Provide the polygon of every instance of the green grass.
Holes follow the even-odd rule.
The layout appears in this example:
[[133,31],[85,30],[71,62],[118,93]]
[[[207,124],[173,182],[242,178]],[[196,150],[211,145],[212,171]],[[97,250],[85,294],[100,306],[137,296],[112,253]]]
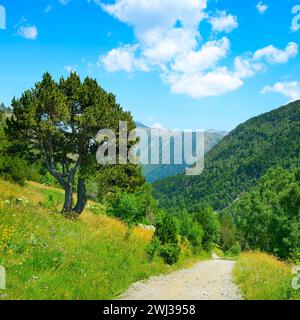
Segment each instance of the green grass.
[[300,291],[292,288],[292,280],[295,275],[292,274],[292,265],[278,260],[274,257],[263,253],[255,252],[250,252],[248,253],[241,254],[237,261],[234,271],[234,277],[236,282],[247,300],[283,300],[300,299]]
[[[127,228],[122,222],[106,216],[104,207],[95,203],[89,203],[83,215],[77,220],[67,220],[59,214],[63,191],[29,182],[24,188],[0,180],[0,264],[6,268],[7,282],[7,290],[0,290],[0,299],[112,299],[122,293],[133,283],[161,273],[166,273],[179,268],[188,266],[195,261],[189,249],[185,247],[179,262],[174,266],[168,266],[159,258],[155,258],[152,263],[147,260],[146,249],[152,237],[152,232],[139,228],[134,229],[128,239],[126,235]],[[201,258],[207,258],[206,254]]]
[[223,259],[224,257],[225,259],[225,254],[222,249],[216,246],[213,251],[217,256]]

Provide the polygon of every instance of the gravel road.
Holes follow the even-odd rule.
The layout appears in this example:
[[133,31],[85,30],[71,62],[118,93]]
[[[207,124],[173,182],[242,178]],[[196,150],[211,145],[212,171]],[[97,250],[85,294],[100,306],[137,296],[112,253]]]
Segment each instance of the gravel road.
[[138,282],[131,286],[127,292],[119,298],[123,300],[241,300],[242,298],[237,287],[232,280],[232,272],[235,262],[233,261],[222,260],[214,256],[214,260],[205,261],[197,264],[193,267],[189,269],[185,269],[166,275],[156,276],[151,278],[145,282]]

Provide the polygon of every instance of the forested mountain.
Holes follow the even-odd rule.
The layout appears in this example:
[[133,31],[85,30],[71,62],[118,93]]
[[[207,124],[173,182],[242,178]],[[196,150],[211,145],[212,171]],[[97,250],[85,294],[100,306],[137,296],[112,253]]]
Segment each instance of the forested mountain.
[[[270,253],[284,259],[292,259],[296,261],[300,259],[300,169],[284,169],[276,167],[271,169],[262,177],[258,181],[257,185],[244,194],[229,207],[224,210],[220,213],[221,221],[225,221],[226,216],[233,217],[238,231],[236,236],[243,248],[255,250],[259,250]],[[223,222],[222,243],[223,247],[229,239],[225,224]]]
[[[173,142],[171,140],[171,164],[161,164],[155,165],[151,164],[147,165],[142,165],[142,170],[145,177],[147,181],[151,183],[165,178],[177,175],[185,171],[188,165],[186,163],[179,165],[174,163],[172,155],[173,150],[175,154],[183,152],[182,150],[175,147]],[[207,152],[213,148],[218,142],[222,140],[226,133],[213,130],[208,130],[210,131],[205,131],[205,152]],[[137,129],[143,129],[147,131],[149,142],[149,150],[151,147],[151,128],[144,125],[142,123],[136,122]],[[193,145],[193,154],[195,154],[195,146],[196,144],[194,140]],[[165,149],[160,149],[160,155],[167,151]]]
[[191,177],[183,174],[154,183],[154,196],[160,201],[160,205],[172,213],[176,213],[185,208],[192,211],[200,205],[210,205],[216,210],[224,209],[245,191],[256,184],[257,180],[270,168],[277,165],[287,168],[300,165],[300,101],[296,101],[270,112],[251,119],[237,127],[206,155],[204,174],[199,176]]

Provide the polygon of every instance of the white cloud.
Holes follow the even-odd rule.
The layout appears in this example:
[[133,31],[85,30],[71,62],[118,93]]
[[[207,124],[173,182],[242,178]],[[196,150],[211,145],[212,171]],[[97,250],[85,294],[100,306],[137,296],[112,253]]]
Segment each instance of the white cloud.
[[199,51],[192,51],[188,53],[188,54],[178,58],[172,66],[173,70],[189,74],[194,73],[200,72],[216,66],[221,59],[227,56],[230,46],[230,42],[228,38],[224,37],[219,40],[206,42]]
[[76,68],[78,67],[76,66],[65,66],[64,68],[68,73],[77,72]]
[[279,93],[283,94],[286,97],[293,101],[300,99],[300,82],[294,81],[290,81],[292,82],[278,82],[272,86],[265,86],[261,91],[262,94],[273,93]]
[[214,16],[210,19],[210,24],[211,22],[213,31],[218,32],[224,32],[228,33],[238,27],[238,22],[236,17],[230,14],[227,14],[226,11],[220,11]]
[[[243,79],[253,76],[260,71],[267,69],[268,64],[286,63],[298,54],[298,44],[290,42],[285,49],[279,49],[272,45],[253,52],[250,52],[235,58],[232,70],[222,65],[222,60],[228,57],[230,50],[230,41],[227,37],[217,38],[219,32],[229,32],[238,27],[238,22],[236,17],[225,11],[218,12],[210,18],[205,11],[207,4],[207,0],[117,0],[112,4],[104,4],[96,0],[91,0],[101,5],[102,9],[120,21],[133,28],[136,43],[122,45],[111,50],[105,55],[100,57],[98,64],[104,66],[107,71],[111,72],[124,71],[130,73],[137,71],[148,71],[155,70],[159,72],[162,80],[170,86],[173,93],[184,94],[198,99],[210,96],[219,96],[236,90],[243,85]],[[206,18],[212,25],[214,39],[206,42],[201,36],[199,29],[200,24]]]
[[235,73],[236,76],[242,78],[246,78],[254,76],[256,73],[264,69],[265,67],[262,63],[256,62],[254,62],[252,57],[249,53],[242,56],[240,56],[236,57],[234,61]]
[[260,49],[253,53],[249,52],[241,56],[236,57],[234,62],[235,74],[237,77],[244,78],[251,77],[259,72],[267,69],[267,64],[280,64],[287,63],[290,59],[295,57],[298,53],[298,46],[295,42],[290,42],[285,49],[281,49],[277,48],[272,45]]
[[[242,81],[226,69],[218,67],[219,62],[229,54],[230,42],[228,38],[224,37],[218,40],[205,42],[198,50],[200,40],[199,25],[205,16],[206,0],[193,1],[187,0],[154,0],[150,2],[146,0],[117,0],[115,4],[102,4],[102,8],[119,20],[133,27],[138,46],[122,46],[112,50],[100,60],[108,71],[113,72],[121,70],[129,72],[141,69],[137,61],[142,61],[147,68],[160,70],[162,79],[171,86],[172,92],[188,95],[195,98],[220,95],[234,90],[242,85]],[[212,18],[216,31],[224,31],[228,32],[237,26],[236,18],[222,11]]]
[[165,78],[165,81],[171,85],[171,89],[173,93],[182,94],[186,94],[194,98],[199,99],[206,97],[222,95],[236,90],[243,85],[242,80],[237,77],[225,68],[219,68],[215,70],[207,73],[183,74],[179,75],[172,73]]
[[24,39],[33,40],[37,39],[38,33],[38,31],[36,27],[34,26],[20,26],[17,30],[17,35],[18,35],[24,38]]
[[195,47],[197,43],[191,31],[178,28],[173,28],[165,31],[155,30],[148,32],[144,39],[141,43],[141,47],[143,51],[143,55],[150,61],[152,65],[159,66],[163,64],[169,63],[173,61],[177,57],[190,51]]
[[100,63],[103,63],[107,71],[111,72],[124,71],[129,73],[133,72],[137,70],[144,71],[148,70],[146,63],[141,59],[135,58],[135,53],[139,46],[135,45],[135,46],[126,45],[111,50],[108,54],[100,58]]
[[[152,65],[160,67],[165,64],[171,62],[178,56],[189,52],[197,46],[197,37],[199,36],[198,27],[200,22],[204,16],[203,10],[206,8],[206,0],[175,0],[154,0],[150,1],[146,0],[117,0],[115,4],[102,4],[102,8],[107,12],[119,20],[133,27],[135,35],[143,55]],[[176,27],[177,21],[180,21],[181,28]]]
[[102,4],[103,9],[121,21],[130,25],[134,28],[136,36],[144,38],[149,30],[159,29],[163,30],[172,28],[179,19],[184,27],[184,29],[196,29],[200,21],[203,17],[203,11],[206,7],[206,0],[151,0],[153,1],[145,0],[116,0],[116,4]]
[[153,123],[155,124],[151,125],[151,128],[155,129],[164,130],[165,129],[163,125],[159,123]]
[[295,57],[298,53],[298,44],[294,43],[295,42],[290,42],[285,49],[282,50],[277,48],[272,45],[266,47],[262,49],[256,51],[254,55],[254,60],[260,60],[264,59],[268,62],[274,64],[279,64],[288,62],[288,60]]
[[264,14],[268,9],[268,6],[261,1],[257,4],[257,5],[256,7],[258,11],[260,14]]

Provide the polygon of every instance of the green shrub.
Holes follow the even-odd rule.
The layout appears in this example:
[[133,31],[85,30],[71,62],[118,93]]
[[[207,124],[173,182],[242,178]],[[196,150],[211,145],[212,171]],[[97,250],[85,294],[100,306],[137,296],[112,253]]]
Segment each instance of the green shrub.
[[224,251],[229,251],[232,246],[238,241],[239,237],[238,231],[232,215],[229,211],[230,210],[223,210],[218,216],[220,224],[220,239],[219,244]]
[[156,225],[156,229],[151,245],[150,249],[148,253],[150,256],[154,254],[159,251],[159,254],[164,260],[167,264],[173,264],[177,262],[180,256],[181,251],[178,239],[179,236],[178,229],[175,218],[162,212],[160,212],[157,218]]
[[196,221],[195,221],[194,217],[186,212],[185,212],[180,216],[179,221],[179,233],[182,237],[187,239],[193,248],[194,252],[200,252],[202,248],[202,242],[204,233],[203,229],[200,224]]
[[228,250],[227,254],[230,256],[238,256],[241,252],[241,246],[238,242],[236,243]]
[[195,214],[195,218],[198,223],[202,226],[204,232],[203,237],[203,245],[204,249],[210,252],[213,248],[215,243],[219,242],[220,232],[220,225],[217,216],[213,210],[212,208],[208,208],[204,209],[202,208]]
[[125,222],[130,226],[139,223],[143,218],[143,213],[140,205],[137,198],[134,194],[125,193],[121,192],[117,192],[117,193],[111,196],[108,201],[108,213],[113,216],[117,217]]
[[167,264],[171,265],[176,263],[179,259],[181,251],[179,244],[173,243],[169,243],[162,245],[160,248],[160,255]]
[[27,167],[26,163],[23,159],[16,157],[13,158],[8,156],[3,156],[1,157],[0,158],[0,176],[5,179],[12,182],[17,183],[21,185],[24,185],[27,178]]
[[106,198],[108,213],[113,216],[117,217],[125,222],[130,226],[146,222],[150,223],[154,223],[153,213],[156,207],[156,202],[153,200],[151,192],[151,186],[146,184],[138,188],[136,188],[135,192],[126,192],[119,189],[115,190],[115,192],[108,195]]
[[153,261],[154,257],[158,254],[160,253],[161,244],[160,240],[156,237],[153,237],[153,238],[149,246],[148,247],[147,252],[149,261]]
[[156,226],[155,236],[160,240],[163,245],[169,243],[176,243],[178,242],[177,238],[178,234],[178,230],[175,218],[167,214],[164,214],[162,218],[157,221]]

